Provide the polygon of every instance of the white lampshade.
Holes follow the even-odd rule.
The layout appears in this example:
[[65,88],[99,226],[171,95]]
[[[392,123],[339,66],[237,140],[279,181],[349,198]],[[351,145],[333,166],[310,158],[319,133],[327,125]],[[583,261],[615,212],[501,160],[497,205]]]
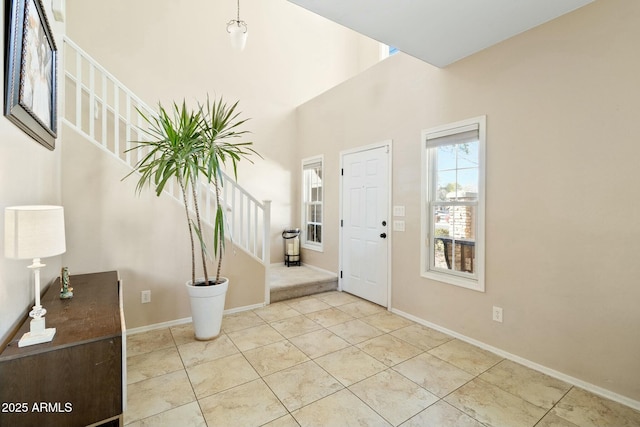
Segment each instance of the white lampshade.
[[230,35],[231,44],[234,49],[241,51],[245,48],[246,43],[248,34],[248,29],[247,31],[246,25],[240,25],[232,24],[234,25],[229,25],[227,29]]
[[64,219],[63,206],[51,206],[41,205],[39,206],[17,206],[5,208],[5,257],[15,259],[23,259],[44,258],[59,255],[66,251]]

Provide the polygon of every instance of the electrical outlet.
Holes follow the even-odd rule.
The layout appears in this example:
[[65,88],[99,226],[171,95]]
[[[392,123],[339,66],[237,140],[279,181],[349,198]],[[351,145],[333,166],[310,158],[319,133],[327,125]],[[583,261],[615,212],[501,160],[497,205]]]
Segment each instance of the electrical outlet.
[[492,315],[494,321],[502,323],[503,321],[503,309],[500,307],[493,306],[493,312],[492,310],[493,315],[493,317]]
[[141,292],[141,303],[145,304],[146,303],[150,303],[151,301],[151,292],[150,290],[146,290]]

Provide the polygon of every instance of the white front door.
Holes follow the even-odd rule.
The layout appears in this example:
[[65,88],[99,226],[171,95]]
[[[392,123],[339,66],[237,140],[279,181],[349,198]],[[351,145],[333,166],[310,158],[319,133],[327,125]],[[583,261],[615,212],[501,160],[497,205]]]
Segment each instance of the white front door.
[[390,225],[389,216],[390,148],[390,142],[357,151],[342,154],[342,169],[341,288],[345,291],[386,307],[389,301],[389,289],[388,266]]

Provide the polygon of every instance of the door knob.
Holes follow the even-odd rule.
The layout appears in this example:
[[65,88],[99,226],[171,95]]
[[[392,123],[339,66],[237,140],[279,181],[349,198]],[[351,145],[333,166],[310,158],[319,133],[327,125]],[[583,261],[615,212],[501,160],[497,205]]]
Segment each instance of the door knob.
[[380,236],[382,238],[386,238],[387,237],[386,233],[381,233]]

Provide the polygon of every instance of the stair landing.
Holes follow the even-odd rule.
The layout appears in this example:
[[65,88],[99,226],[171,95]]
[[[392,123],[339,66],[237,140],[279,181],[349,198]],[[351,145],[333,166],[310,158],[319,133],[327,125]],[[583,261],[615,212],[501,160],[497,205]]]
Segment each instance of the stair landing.
[[270,298],[272,303],[289,299],[335,290],[338,288],[338,276],[335,274],[315,269],[304,265],[287,267],[283,264],[281,265],[274,265],[270,267]]

